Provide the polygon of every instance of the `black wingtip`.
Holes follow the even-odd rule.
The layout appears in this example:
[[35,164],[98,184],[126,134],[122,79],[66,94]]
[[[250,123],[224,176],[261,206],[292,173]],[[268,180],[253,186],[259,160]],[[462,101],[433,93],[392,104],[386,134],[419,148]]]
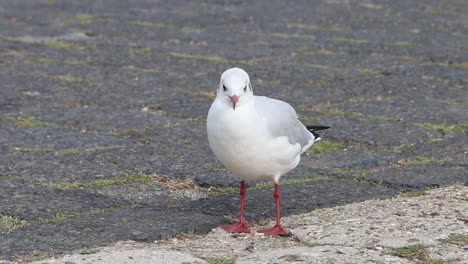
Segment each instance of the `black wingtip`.
[[314,141],[319,139],[320,137],[320,135],[316,132],[312,130],[309,131],[313,134],[314,138]]
[[321,137],[320,136],[316,131],[323,130],[331,128],[327,126],[306,126],[306,127],[314,136],[316,141],[317,140]]
[[315,131],[323,130],[331,128],[328,126],[306,126],[307,129],[312,132]]

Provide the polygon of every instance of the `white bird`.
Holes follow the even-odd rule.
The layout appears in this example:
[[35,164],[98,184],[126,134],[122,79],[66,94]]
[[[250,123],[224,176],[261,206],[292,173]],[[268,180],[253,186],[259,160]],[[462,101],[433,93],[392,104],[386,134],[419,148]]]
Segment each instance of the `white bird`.
[[239,68],[232,68],[225,71],[221,76],[216,98],[212,104],[207,116],[207,128],[209,144],[215,155],[228,170],[239,177],[241,181],[240,188],[241,202],[239,223],[220,226],[230,232],[250,232],[244,217],[245,179],[272,179],[275,183],[276,223],[274,227],[257,231],[270,235],[283,235],[287,233],[280,223],[280,204],[279,181],[282,176],[296,167],[299,163],[301,154],[311,147],[314,142],[318,141],[321,137],[314,131],[329,128],[324,126],[305,127],[299,120],[295,111],[288,103],[267,97],[254,95],[249,76],[245,71]]

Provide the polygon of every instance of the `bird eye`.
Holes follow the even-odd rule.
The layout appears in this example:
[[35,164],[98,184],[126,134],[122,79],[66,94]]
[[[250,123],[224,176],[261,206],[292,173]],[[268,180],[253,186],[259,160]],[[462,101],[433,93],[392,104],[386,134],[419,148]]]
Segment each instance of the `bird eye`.
[[227,89],[225,85],[223,85],[223,90],[224,92],[228,90]]
[[247,92],[247,85],[246,85],[243,90],[245,91],[243,92]]

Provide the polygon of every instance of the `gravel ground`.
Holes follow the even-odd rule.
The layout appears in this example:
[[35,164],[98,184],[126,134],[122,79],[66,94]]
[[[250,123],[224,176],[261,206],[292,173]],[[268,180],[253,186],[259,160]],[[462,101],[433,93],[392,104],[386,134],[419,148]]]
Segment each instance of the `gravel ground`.
[[[102,247],[128,240],[149,243],[184,235],[207,235],[214,227],[238,218],[238,180],[217,161],[208,145],[205,121],[220,75],[226,68],[243,67],[250,75],[255,94],[272,97],[289,102],[305,124],[331,126],[320,135],[324,138],[302,157],[300,165],[281,179],[282,216],[290,216],[368,200],[384,199],[404,193],[468,183],[468,95],[467,26],[468,0],[297,0],[293,4],[283,0],[190,1],[184,0],[112,0],[73,1],[65,0],[0,0],[0,259],[11,261],[63,255],[84,248]],[[249,182],[246,200],[246,218],[253,225],[274,218],[271,184]],[[324,231],[311,227],[293,233],[302,240],[327,243],[327,237],[318,238]],[[345,240],[365,244],[379,239],[372,236],[369,241],[350,236]],[[347,228],[357,229],[360,219],[347,223]],[[382,221],[376,232],[389,232]],[[267,240],[259,237],[247,237],[245,241]],[[367,249],[374,256],[380,252]],[[239,260],[252,256],[239,255]]]
[[[408,194],[389,199],[367,201],[329,208],[318,209],[306,214],[295,215],[283,218],[284,224],[290,230],[290,235],[283,237],[264,236],[253,232],[249,234],[230,234],[218,228],[203,236],[181,236],[177,238],[150,243],[122,242],[110,247],[91,249],[84,249],[73,255],[68,255],[60,258],[38,261],[33,263],[138,263],[212,263],[396,263],[468,263],[468,187],[457,185],[428,191]],[[253,230],[261,227],[256,225]]]

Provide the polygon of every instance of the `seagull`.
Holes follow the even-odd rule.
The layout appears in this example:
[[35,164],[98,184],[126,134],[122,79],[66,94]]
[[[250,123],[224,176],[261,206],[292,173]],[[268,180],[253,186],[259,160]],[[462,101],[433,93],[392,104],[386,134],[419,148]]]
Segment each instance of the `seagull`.
[[228,170],[240,178],[240,216],[239,223],[219,226],[229,232],[240,233],[249,233],[250,231],[244,216],[245,180],[260,180],[269,179],[274,181],[275,185],[274,196],[276,207],[276,225],[270,228],[263,229],[256,231],[268,235],[283,235],[287,234],[280,221],[280,202],[279,181],[282,176],[296,167],[299,163],[301,154],[311,147],[320,137],[316,131],[330,128],[326,126],[305,126],[299,121],[298,116],[292,106],[285,102],[263,96],[254,95],[249,76],[242,68],[231,68],[222,73],[216,97],[208,113],[207,122],[207,132],[210,147],[217,158]]

